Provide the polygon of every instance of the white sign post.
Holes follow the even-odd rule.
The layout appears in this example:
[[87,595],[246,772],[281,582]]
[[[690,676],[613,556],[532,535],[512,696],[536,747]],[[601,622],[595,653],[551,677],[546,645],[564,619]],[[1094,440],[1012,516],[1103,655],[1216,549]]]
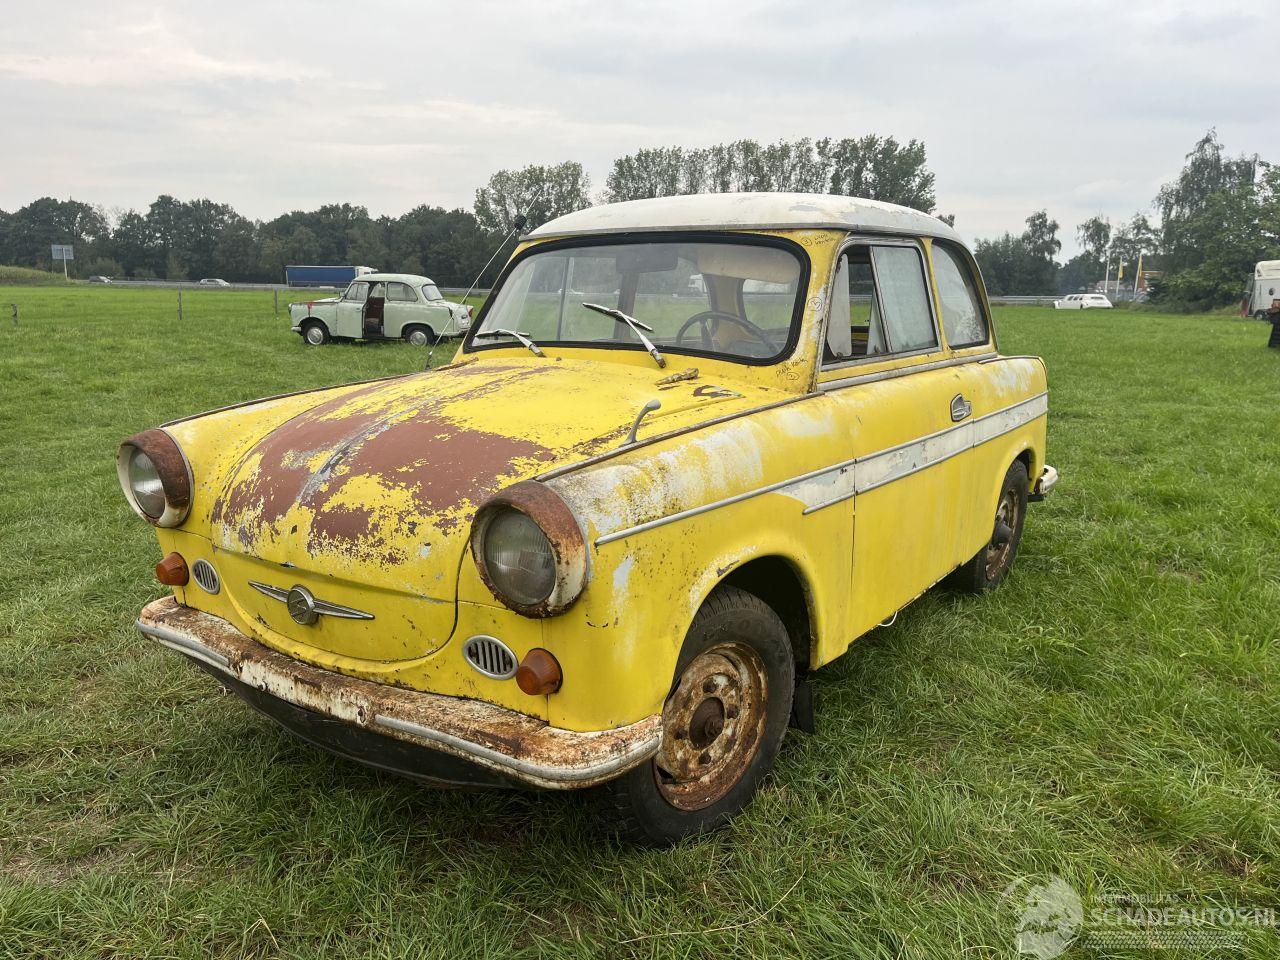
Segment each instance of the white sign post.
[[64,267],[64,279],[68,279],[67,262],[74,259],[73,250],[73,245],[52,244],[52,259],[55,261],[62,260]]

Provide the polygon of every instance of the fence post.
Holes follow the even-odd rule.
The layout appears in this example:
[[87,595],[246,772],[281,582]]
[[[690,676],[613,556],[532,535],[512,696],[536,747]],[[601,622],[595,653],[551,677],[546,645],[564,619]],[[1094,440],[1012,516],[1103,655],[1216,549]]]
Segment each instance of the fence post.
[[183,320],[182,290],[179,288],[177,297],[178,313],[179,322]]
[[278,316],[278,289],[273,289],[273,314]]
[[19,325],[19,309],[17,303],[11,303],[13,325],[16,327]]

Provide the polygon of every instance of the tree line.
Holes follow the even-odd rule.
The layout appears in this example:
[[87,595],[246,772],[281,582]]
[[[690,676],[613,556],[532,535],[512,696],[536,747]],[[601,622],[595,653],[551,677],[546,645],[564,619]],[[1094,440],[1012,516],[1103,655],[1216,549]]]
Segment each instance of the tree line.
[[[590,178],[577,161],[497,171],[476,194],[473,210],[421,205],[398,217],[372,217],[364,206],[332,203],[311,211],[294,211],[266,221],[247,219],[228,205],[208,199],[182,200],[162,194],[144,210],[109,211],[81,201],[43,197],[12,213],[0,212],[0,263],[51,269],[51,244],[74,244],[77,274],[179,280],[219,277],[234,282],[280,282],[286,264],[337,263],[428,275],[446,287],[470,284],[502,241],[509,241],[517,215],[527,215],[530,227],[599,202],[697,192],[806,190],[872,197],[932,211],[934,174],[928,170],[924,146],[914,139],[902,145],[893,138],[869,135],[860,138],[784,141],[764,146],[748,139],[704,148],[649,148],[615,160],[602,194],[594,198]],[[481,277],[481,283],[491,282],[503,263],[498,256]]]
[[[646,148],[614,160],[598,196],[581,164],[573,161],[495,172],[476,193],[472,210],[421,205],[401,215],[372,217],[365,207],[343,203],[287,213],[266,221],[247,219],[225,203],[160,196],[145,210],[110,211],[81,201],[43,197],[11,213],[0,211],[0,263],[51,269],[50,246],[55,243],[75,244],[77,274],[180,280],[214,276],[241,282],[279,282],[288,263],[341,263],[428,275],[446,287],[471,283],[501,244],[511,242],[517,216],[527,216],[530,227],[592,204],[691,193],[753,191],[797,191],[857,196],[897,203],[955,221],[936,213],[935,181],[922,143],[871,134],[860,137],[785,140],[770,144],[741,140],[707,146]],[[978,240],[974,250],[992,295],[1044,294],[1088,289],[1123,261],[1132,277],[1138,261],[1163,275],[1152,297],[1202,308],[1234,300],[1257,259],[1280,259],[1280,172],[1256,155],[1227,156],[1213,129],[1187,155],[1182,173],[1154,197],[1155,226],[1142,211],[1115,226],[1101,213],[1076,226],[1081,253],[1060,264],[1059,224],[1044,209],[1028,216],[1024,232]],[[483,273],[481,284],[491,283],[504,260],[499,255]]]
[[977,241],[974,251],[991,295],[1066,293],[1090,289],[1109,274],[1113,280],[1124,263],[1127,289],[1139,265],[1160,275],[1149,287],[1152,301],[1184,309],[1207,309],[1237,301],[1258,260],[1280,259],[1280,169],[1254,155],[1228,156],[1212,128],[1191,149],[1177,178],[1160,189],[1150,206],[1158,216],[1155,225],[1141,210],[1115,226],[1100,213],[1077,225],[1076,236],[1082,252],[1061,264],[1055,259],[1062,246],[1057,236],[1060,225],[1043,210],[1028,216],[1026,232]]

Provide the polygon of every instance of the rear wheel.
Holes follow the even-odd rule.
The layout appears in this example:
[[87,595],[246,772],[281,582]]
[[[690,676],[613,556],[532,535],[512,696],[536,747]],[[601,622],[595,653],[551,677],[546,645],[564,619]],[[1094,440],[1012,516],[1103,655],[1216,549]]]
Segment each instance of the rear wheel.
[[719,827],[747,805],[773,764],[787,728],[795,682],[795,669],[788,634],[777,614],[760,599],[735,587],[723,586],[713,592],[693,620],[680,657],[675,680],[662,713],[663,744],[653,758],[604,787],[615,823],[631,841],[663,846]]
[[330,335],[326,327],[321,323],[317,321],[310,321],[303,324],[302,331],[302,336],[305,343],[314,346],[322,345],[330,341]]
[[404,331],[403,336],[404,340],[408,343],[415,346],[426,346],[436,342],[434,331],[429,327],[419,325],[410,327]]
[[1016,558],[1026,514],[1029,482],[1026,466],[1018,459],[1008,468],[1001,487],[993,524],[991,539],[973,558],[957,570],[951,579],[956,586],[969,592],[980,593],[994,588],[1002,582]]

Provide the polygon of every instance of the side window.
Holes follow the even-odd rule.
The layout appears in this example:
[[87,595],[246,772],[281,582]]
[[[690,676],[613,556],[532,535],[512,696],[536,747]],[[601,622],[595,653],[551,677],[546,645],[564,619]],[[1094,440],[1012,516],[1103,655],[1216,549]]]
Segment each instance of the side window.
[[[943,326],[949,346],[957,348],[987,343],[988,337],[987,325],[973,277],[967,266],[946,246],[936,242],[932,245],[932,256],[940,303]],[[1069,300],[1079,299],[1073,295]]]
[[386,299],[389,301],[400,302],[416,302],[416,297],[412,288],[407,284],[400,282],[388,282]]
[[345,300],[357,302],[364,302],[368,294],[368,284],[364,282],[353,282],[348,287],[344,293],[343,298]]
[[880,311],[878,306],[869,250],[865,248],[851,248],[841,258],[833,286],[831,309],[824,353],[824,362],[836,363],[888,353]]
[[938,341],[930,308],[922,258],[917,248],[901,246],[873,246],[872,257],[888,343],[892,352],[909,352],[938,346]]

